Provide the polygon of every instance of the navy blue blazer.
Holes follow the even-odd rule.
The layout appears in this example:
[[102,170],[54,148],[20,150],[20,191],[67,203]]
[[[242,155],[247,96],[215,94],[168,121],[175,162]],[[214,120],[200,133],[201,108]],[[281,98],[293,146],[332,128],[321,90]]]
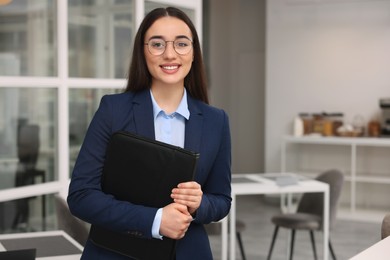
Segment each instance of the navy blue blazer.
[[[101,175],[107,146],[109,139],[114,132],[121,130],[128,131],[151,138],[155,139],[153,113],[153,108],[149,89],[136,93],[128,92],[104,96],[90,124],[76,162],[69,187],[68,204],[72,213],[79,218],[94,225],[100,225],[115,231],[124,233],[135,232],[148,239],[152,238],[151,230],[157,208],[152,208],[117,200],[111,195],[103,193],[101,189]],[[176,260],[201,260],[213,259],[207,234],[203,225],[211,222],[220,220],[228,214],[231,204],[231,144],[228,117],[224,111],[208,105],[187,95],[190,117],[185,126],[185,148],[200,153],[195,179],[202,187],[203,197],[201,204],[196,213],[196,218],[191,224],[184,238],[177,242]],[[83,251],[82,259],[127,259],[122,256],[96,246],[89,239]]]

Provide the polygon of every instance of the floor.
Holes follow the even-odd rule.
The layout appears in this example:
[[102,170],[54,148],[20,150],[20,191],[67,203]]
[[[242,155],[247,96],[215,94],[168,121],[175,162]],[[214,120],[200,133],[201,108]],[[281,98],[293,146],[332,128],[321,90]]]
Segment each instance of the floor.
[[[253,195],[249,196],[237,196],[237,218],[245,223],[246,227],[241,233],[244,245],[247,260],[266,260],[274,228],[270,220],[273,215],[280,213],[278,198],[272,198],[259,195]],[[363,222],[337,219],[330,233],[331,240],[338,260],[346,260],[362,251],[380,240],[381,225],[380,221],[376,222]],[[296,233],[296,239],[294,253],[294,260],[309,260],[314,259],[308,232],[301,231]],[[288,231],[284,229],[280,229],[275,245],[271,260],[286,260]],[[213,252],[214,260],[221,260],[221,238],[220,234],[210,234],[209,237]],[[316,246],[319,259],[322,259],[322,232],[316,232]],[[29,223],[34,227],[31,231],[39,230],[42,226],[40,220]],[[53,230],[55,222],[53,217],[49,217],[47,227]],[[236,260],[242,260],[238,246],[236,246]],[[216,229],[220,229],[220,224],[213,224]],[[35,215],[40,217],[39,210]]]
[[[273,215],[279,213],[279,208],[274,199],[261,196],[239,196],[237,199],[237,218],[247,223],[245,228],[241,233],[247,260],[256,259],[266,259],[271,241],[274,228],[270,220]],[[381,223],[351,221],[347,220],[337,219],[333,227],[330,232],[331,241],[336,254],[337,260],[343,260],[348,259],[380,240],[380,235]],[[314,259],[313,253],[308,232],[301,231],[296,233],[296,239],[294,251],[294,260],[301,260]],[[275,245],[272,256],[272,260],[281,260],[287,259],[287,247],[288,231],[285,229],[280,229]],[[213,252],[214,260],[221,260],[221,237],[217,234],[212,234],[209,236]],[[317,231],[315,235],[317,252],[320,260],[323,256],[322,233]],[[238,246],[236,248],[237,259],[241,259]]]

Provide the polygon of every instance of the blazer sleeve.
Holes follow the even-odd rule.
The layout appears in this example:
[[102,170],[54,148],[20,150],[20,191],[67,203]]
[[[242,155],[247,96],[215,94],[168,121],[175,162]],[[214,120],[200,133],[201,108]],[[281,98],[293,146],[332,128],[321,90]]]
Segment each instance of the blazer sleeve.
[[129,233],[135,231],[147,238],[151,238],[151,233],[152,225],[157,209],[133,204],[123,201],[116,200],[112,195],[106,194],[101,190],[101,178],[107,145],[112,134],[113,122],[116,117],[115,113],[121,113],[115,108],[117,101],[114,94],[103,97],[97,110],[89,126],[73,171],[69,188],[68,203],[71,213],[81,219],[94,225],[98,225],[117,232]]
[[216,117],[214,116],[205,121],[204,129],[207,133],[206,136],[202,142],[203,147],[201,150],[202,165],[201,167],[198,180],[202,186],[203,196],[201,204],[196,213],[195,222],[206,224],[214,221],[218,221],[223,218],[229,213],[231,205],[231,140],[229,122],[227,114],[222,110],[216,110],[219,112]]

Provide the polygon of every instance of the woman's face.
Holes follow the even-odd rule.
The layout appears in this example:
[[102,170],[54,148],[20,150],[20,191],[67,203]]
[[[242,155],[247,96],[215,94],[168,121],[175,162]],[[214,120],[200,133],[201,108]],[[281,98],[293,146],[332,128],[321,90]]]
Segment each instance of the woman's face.
[[147,45],[144,46],[144,53],[148,69],[152,77],[152,86],[161,85],[176,85],[182,87],[184,86],[184,79],[191,69],[193,58],[193,49],[191,44],[190,50],[185,54],[178,54],[175,50],[173,41],[177,40],[176,44],[178,49],[184,47],[187,39],[189,39],[192,43],[192,34],[190,28],[180,19],[173,17],[164,17],[155,21],[150,28],[146,31],[144,43],[153,42],[152,48],[158,49],[161,43],[165,44],[165,51],[159,55],[152,54],[149,50]]

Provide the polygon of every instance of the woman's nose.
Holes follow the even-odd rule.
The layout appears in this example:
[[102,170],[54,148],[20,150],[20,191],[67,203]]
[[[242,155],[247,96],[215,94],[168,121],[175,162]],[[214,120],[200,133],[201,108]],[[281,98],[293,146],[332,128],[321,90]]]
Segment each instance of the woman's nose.
[[164,55],[167,57],[171,57],[176,55],[177,54],[174,48],[174,43],[172,42],[168,42],[167,41],[165,50]]

